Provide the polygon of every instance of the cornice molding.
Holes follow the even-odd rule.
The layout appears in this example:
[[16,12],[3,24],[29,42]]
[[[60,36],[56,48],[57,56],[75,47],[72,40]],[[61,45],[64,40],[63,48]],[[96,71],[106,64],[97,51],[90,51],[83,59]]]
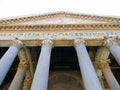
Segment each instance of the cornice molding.
[[31,16],[21,17],[9,19],[0,20],[0,25],[7,25],[15,23],[25,22],[29,21],[40,20],[53,18],[60,17],[66,17],[80,19],[87,20],[100,21],[104,22],[102,21],[106,22],[111,23],[120,23],[120,18],[112,17],[97,16],[93,15],[79,14],[64,12],[55,12],[57,13],[44,14]]
[[80,24],[76,25],[78,24],[72,25],[74,24],[62,25],[9,25],[5,26],[7,25],[0,26],[0,31],[6,31],[4,30],[8,31],[7,30],[11,31],[18,30],[16,31],[22,30],[26,30],[31,31],[36,30],[34,31],[41,30],[39,31],[45,30],[43,31],[48,30],[119,30],[120,28],[120,24],[111,24],[107,23],[105,24],[86,24],[78,25]]

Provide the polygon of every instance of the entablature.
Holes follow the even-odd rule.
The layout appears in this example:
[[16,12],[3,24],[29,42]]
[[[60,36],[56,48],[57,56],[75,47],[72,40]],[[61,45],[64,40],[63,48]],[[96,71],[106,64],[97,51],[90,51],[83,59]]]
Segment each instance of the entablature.
[[[70,46],[74,45],[72,43],[73,40],[78,38],[82,38],[86,41],[86,45],[89,46],[99,46],[103,45],[104,38],[107,37],[113,37],[118,39],[118,43],[119,43],[120,35],[120,24],[86,24],[84,25],[32,25],[26,25],[6,26],[0,26],[0,45],[1,47],[8,46],[10,45],[10,41],[11,41],[17,38],[18,39],[22,41],[23,41],[26,46],[39,46],[41,41],[45,39],[50,39],[56,42],[54,46]],[[7,41],[9,42],[6,42]]]
[[[47,14],[43,15],[39,15],[27,17],[23,17],[17,18],[12,19],[0,20],[0,47],[6,47],[10,45],[10,42],[16,39],[23,41],[26,46],[39,46],[41,45],[41,41],[45,39],[50,39],[55,42],[54,45],[55,46],[73,46],[73,40],[76,39],[81,38],[85,40],[87,46],[99,46],[103,45],[104,40],[106,37],[110,37],[117,38],[117,41],[119,44],[120,40],[120,18],[110,17],[94,16],[90,15],[76,14],[61,12],[59,13]],[[49,24],[48,22],[49,20]],[[57,21],[54,21],[55,20]]]

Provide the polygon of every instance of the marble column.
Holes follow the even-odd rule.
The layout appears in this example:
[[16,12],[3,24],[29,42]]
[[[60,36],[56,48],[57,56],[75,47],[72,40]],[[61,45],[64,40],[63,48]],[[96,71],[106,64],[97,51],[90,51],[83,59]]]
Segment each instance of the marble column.
[[52,46],[53,42],[50,40],[44,40],[42,43],[41,51],[40,56],[38,60],[38,62],[34,76],[33,81],[31,86],[31,90],[47,90],[48,84],[49,70],[50,62],[50,58]]
[[110,61],[109,59],[107,60],[102,60],[98,61],[98,65],[102,71],[109,86],[110,90],[120,90],[120,86],[114,76],[111,70],[109,65]]
[[17,40],[16,40],[11,44],[13,45],[9,47],[9,48],[3,56],[0,61],[0,85],[1,85],[6,75],[14,60],[17,55],[17,54],[19,50],[22,46],[23,45],[21,41]]
[[85,88],[85,90],[102,90],[102,88],[96,73],[91,61],[87,51],[84,43],[86,42],[82,39],[77,39],[73,41],[75,42],[74,43],[78,58],[80,68],[84,84]]
[[104,42],[107,47],[114,57],[120,66],[120,47],[117,43],[115,38],[109,38]]
[[26,57],[26,54],[24,49],[21,49],[18,55],[19,57],[20,63],[19,63],[17,71],[14,78],[13,79],[11,84],[9,88],[9,90],[20,90],[22,84],[23,78],[24,80],[25,73],[28,67],[28,61]]

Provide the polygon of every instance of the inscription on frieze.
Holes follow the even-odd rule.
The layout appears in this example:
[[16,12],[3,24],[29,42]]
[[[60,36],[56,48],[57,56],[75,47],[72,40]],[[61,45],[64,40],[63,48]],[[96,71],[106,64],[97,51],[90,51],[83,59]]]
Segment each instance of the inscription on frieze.
[[55,33],[57,32],[53,33],[55,32],[49,33],[41,33],[37,32],[27,33],[21,33],[23,32],[19,33],[0,33],[0,40],[9,40],[13,39],[18,38],[22,40],[33,39],[53,39],[57,40],[62,39],[69,39],[67,40],[72,39],[80,38],[89,39],[103,39],[105,37],[115,37],[120,38],[120,32],[116,31],[117,32],[111,32],[113,31],[109,32],[84,32],[86,33],[81,32],[77,33],[79,32],[59,32]]

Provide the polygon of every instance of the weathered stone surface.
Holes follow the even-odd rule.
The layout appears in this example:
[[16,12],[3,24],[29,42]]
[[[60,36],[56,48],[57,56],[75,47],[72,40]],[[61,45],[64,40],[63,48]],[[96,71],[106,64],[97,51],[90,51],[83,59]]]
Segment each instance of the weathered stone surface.
[[69,72],[61,71],[63,72],[59,71],[61,72],[55,72],[51,74],[50,73],[48,90],[84,90],[83,87],[83,85],[80,74],[79,72]]

